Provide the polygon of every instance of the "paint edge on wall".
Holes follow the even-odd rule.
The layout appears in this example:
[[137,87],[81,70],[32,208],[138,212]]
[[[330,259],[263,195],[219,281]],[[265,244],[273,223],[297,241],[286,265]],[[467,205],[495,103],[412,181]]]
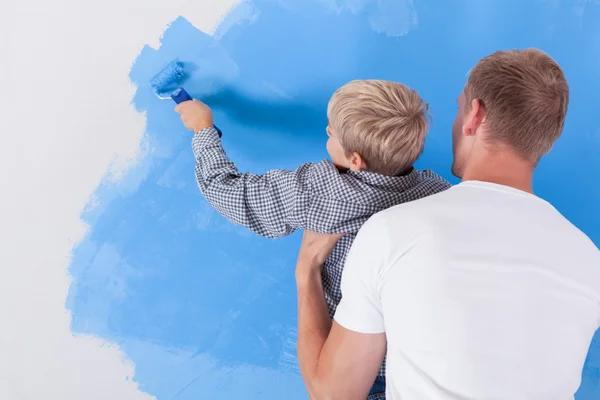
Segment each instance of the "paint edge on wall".
[[[156,398],[143,391],[135,380],[136,365],[118,344],[93,334],[74,334],[69,330],[69,334],[76,341],[78,350],[75,357],[81,360],[77,363],[84,368],[89,362],[101,369],[103,364],[108,365],[110,360],[118,359],[120,362],[118,368],[111,367],[112,373],[102,375],[105,380],[111,380],[98,384],[114,385],[114,379],[121,377],[129,391],[128,399],[134,400],[148,400]],[[145,133],[147,126],[147,117],[145,111],[136,110],[133,101],[138,86],[127,76],[124,80],[129,94],[129,112],[137,117],[142,126],[142,136],[134,151],[123,153],[116,149],[114,154],[96,188],[90,195],[80,215],[102,206],[99,200],[97,191],[104,184],[121,185],[126,178],[133,178],[123,190],[136,190],[130,186],[137,186],[134,181],[138,183],[143,180],[143,176],[131,177],[130,173],[136,170],[149,154],[148,139]],[[199,17],[189,12],[183,13],[193,26],[201,31],[213,36],[231,11],[240,4],[243,0],[231,0],[206,5],[201,7],[205,12],[201,12]],[[163,25],[158,35],[141,46],[127,66],[129,72],[145,46],[159,49],[162,44],[163,36],[173,22],[181,17],[177,14],[171,21]],[[71,257],[76,247],[85,239],[91,228],[90,224],[79,218],[79,228],[77,233],[69,239],[71,249],[67,252]],[[14,387],[3,387],[0,392],[7,390],[12,395],[19,396],[18,385]],[[67,281],[67,287],[72,287],[73,277],[67,270],[65,274]],[[72,312],[67,309],[65,312],[68,319],[67,326],[71,326]],[[109,203],[111,199],[101,198],[104,206]],[[91,347],[103,349],[99,352],[91,351]],[[70,395],[78,396],[74,392]]]
[[212,34],[215,39],[219,40],[234,26],[240,23],[245,22],[252,24],[257,21],[261,14],[261,12],[250,0],[245,0],[231,7],[228,13],[224,15]]

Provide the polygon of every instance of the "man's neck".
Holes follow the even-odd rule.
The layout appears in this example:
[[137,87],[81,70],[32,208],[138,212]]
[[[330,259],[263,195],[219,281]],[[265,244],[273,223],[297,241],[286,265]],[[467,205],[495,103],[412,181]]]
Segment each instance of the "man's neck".
[[478,157],[474,154],[469,161],[468,165],[463,174],[462,181],[474,180],[493,183],[511,187],[533,194],[532,182],[535,165],[528,161],[523,160],[512,152],[506,151],[501,151],[496,153],[486,152]]

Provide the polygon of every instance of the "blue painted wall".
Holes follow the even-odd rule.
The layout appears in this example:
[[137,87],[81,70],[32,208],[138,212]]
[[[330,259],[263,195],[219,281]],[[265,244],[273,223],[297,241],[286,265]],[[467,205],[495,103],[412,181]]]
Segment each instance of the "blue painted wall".
[[[166,30],[160,49],[144,48],[131,69],[131,79],[138,87],[133,104],[147,115],[146,154],[121,182],[100,184],[94,206],[82,216],[92,229],[74,253],[70,270],[73,280],[67,304],[73,315],[72,331],[99,336],[118,343],[136,365],[136,380],[143,390],[162,399],[242,398],[247,399],[306,399],[296,362],[294,263],[299,242],[299,234],[279,240],[265,240],[229,223],[212,211],[195,187],[190,135],[181,125],[171,103],[154,98],[147,82],[165,63],[176,57],[195,67],[186,89],[215,108],[215,120],[224,132],[224,148],[241,169],[261,172],[271,168],[293,168],[303,162],[325,158],[326,103],[335,89],[353,78],[380,78],[401,81],[418,90],[431,105],[434,121],[425,153],[417,166],[431,168],[450,179],[451,127],[456,110],[455,99],[464,85],[466,73],[480,58],[498,49],[538,47],[550,53],[563,66],[571,86],[571,104],[564,135],[540,167],[534,183],[538,194],[548,200],[600,245],[600,126],[596,110],[600,102],[600,3],[592,1],[490,0],[473,1],[395,0],[257,0],[241,4],[227,17],[214,37],[202,34],[181,17]],[[578,400],[600,399],[600,334],[589,352]]]

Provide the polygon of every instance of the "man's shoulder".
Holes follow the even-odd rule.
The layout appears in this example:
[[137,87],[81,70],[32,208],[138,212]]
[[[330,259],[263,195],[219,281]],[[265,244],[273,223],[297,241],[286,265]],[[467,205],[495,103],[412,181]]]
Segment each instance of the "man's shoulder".
[[555,235],[560,235],[560,240],[563,244],[568,242],[569,246],[564,246],[566,251],[577,253],[579,258],[582,260],[586,260],[597,266],[598,270],[600,274],[600,250],[589,236],[567,218],[559,211],[552,206],[552,210],[554,215],[554,221],[548,224],[553,226],[555,228],[548,231]]
[[454,213],[453,208],[460,206],[455,189],[448,182],[447,186],[443,183],[434,183],[429,194],[418,199],[401,203],[376,213],[367,221],[369,225],[382,227],[385,226],[385,230],[391,234],[392,232],[406,238],[420,235],[427,231],[434,230],[437,225],[445,221],[448,216]]
[[383,218],[388,218],[395,215],[405,215],[403,214],[420,215],[427,214],[433,212],[442,205],[453,202],[453,200],[456,196],[455,189],[449,182],[440,177],[441,180],[433,179],[429,180],[425,180],[420,184],[422,188],[431,186],[428,195],[418,198],[414,200],[398,204],[387,209],[377,213],[378,217]]

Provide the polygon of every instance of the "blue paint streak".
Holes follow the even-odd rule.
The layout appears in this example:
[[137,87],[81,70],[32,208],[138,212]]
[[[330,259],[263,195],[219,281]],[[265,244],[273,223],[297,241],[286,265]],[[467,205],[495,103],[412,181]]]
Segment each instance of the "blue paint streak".
[[[193,67],[185,89],[215,107],[215,121],[224,131],[224,147],[241,169],[261,172],[271,168],[293,168],[300,163],[325,158],[326,103],[335,89],[349,80],[360,78],[396,79],[416,88],[431,105],[434,121],[426,151],[418,166],[432,168],[449,178],[450,152],[450,129],[456,109],[455,100],[464,83],[467,71],[483,56],[501,48],[539,47],[551,53],[563,66],[571,85],[571,105],[564,136],[541,165],[534,184],[537,190],[600,245],[600,126],[595,113],[600,94],[600,5],[587,2],[545,1],[459,0],[453,2],[372,0],[258,0],[242,4],[224,21],[214,38],[199,32],[181,17],[166,30],[159,51],[145,46],[133,66],[130,79],[139,86],[132,103],[147,115],[147,155],[118,183],[103,182],[95,193],[99,205],[82,215],[92,230],[74,252],[70,273],[74,276],[67,303],[73,315],[72,332],[97,335],[119,344],[136,365],[136,380],[144,390],[162,399],[236,398],[251,399],[305,399],[306,395],[295,363],[296,309],[293,273],[299,235],[279,240],[265,240],[232,225],[213,212],[195,188],[189,133],[182,127],[171,102],[158,101],[148,82],[161,67],[176,58]],[[600,394],[600,335],[596,336],[587,360],[578,400],[598,399]]]

